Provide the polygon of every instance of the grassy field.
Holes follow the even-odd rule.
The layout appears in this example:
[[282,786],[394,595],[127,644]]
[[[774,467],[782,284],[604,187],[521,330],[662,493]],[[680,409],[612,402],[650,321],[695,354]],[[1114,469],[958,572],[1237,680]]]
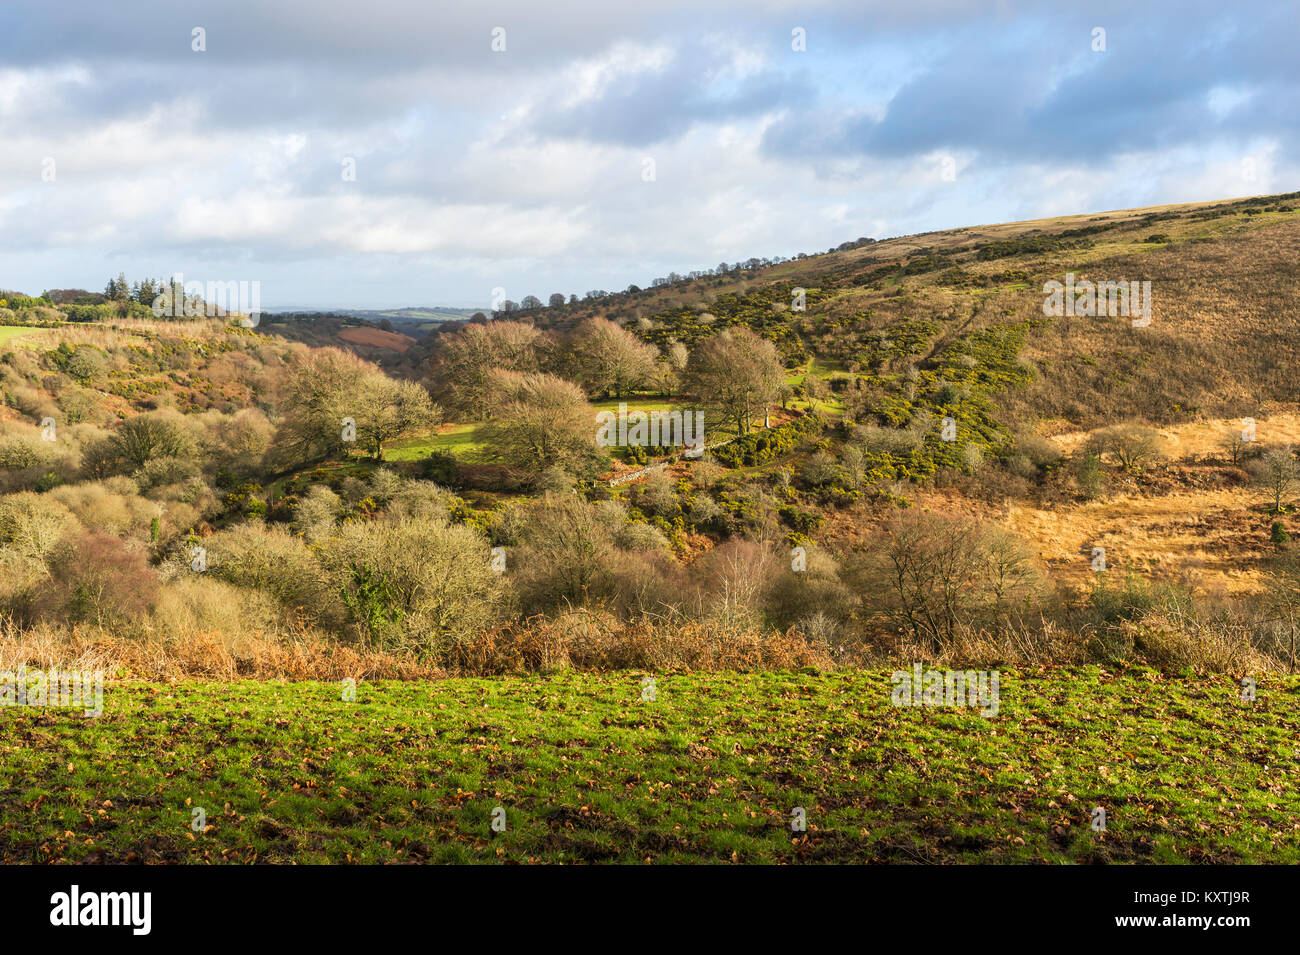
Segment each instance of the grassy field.
[[[634,673],[360,684],[351,703],[336,684],[309,683],[110,684],[98,719],[63,710],[0,708],[0,862],[100,861],[245,862],[884,862],[1300,862],[1297,680],[1260,680],[1257,701],[1245,704],[1231,679],[1172,679],[1145,668],[1112,673],[1094,668],[1002,673],[1000,712],[988,719],[971,710],[893,707],[888,672],[660,675],[654,702],[643,702],[640,675]],[[1107,831],[1092,832],[1088,812],[1096,805],[1107,811]],[[790,831],[793,808],[806,810],[807,832]],[[506,831],[491,831],[495,808],[505,809]],[[206,812],[206,831],[192,832],[195,809]]]
[[608,411],[617,414],[620,404],[626,404],[628,414],[636,412],[649,413],[653,411],[658,411],[662,412],[689,407],[680,403],[659,398],[635,395],[625,397],[594,400],[590,402],[592,406],[597,412]]
[[[480,436],[481,425],[474,422],[456,424],[441,430],[438,434],[408,437],[390,442],[385,449],[385,459],[391,461],[413,461],[422,459],[435,450],[452,453],[466,462],[473,463],[480,459],[480,454],[485,445]],[[672,402],[639,396],[620,399],[609,399],[592,402],[594,410],[617,413],[620,402],[627,404],[629,413],[636,412],[667,411],[680,406]],[[593,419],[592,434],[597,429]]]
[[485,445],[478,438],[479,425],[475,423],[461,423],[446,428],[436,435],[417,436],[395,440],[385,447],[385,459],[389,461],[413,461],[423,459],[435,450],[454,454],[468,461],[474,461]]
[[45,329],[20,326],[0,326],[0,349],[6,346],[25,347],[30,343],[18,340],[45,330]]

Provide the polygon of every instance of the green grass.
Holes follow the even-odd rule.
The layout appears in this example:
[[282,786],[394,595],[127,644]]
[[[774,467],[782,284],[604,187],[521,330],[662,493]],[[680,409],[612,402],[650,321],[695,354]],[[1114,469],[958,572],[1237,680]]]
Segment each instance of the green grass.
[[[467,463],[478,462],[487,443],[480,437],[481,424],[475,422],[457,423],[439,434],[402,438],[389,443],[385,448],[385,460],[394,462],[419,460],[426,457],[434,450],[452,453]],[[606,410],[617,413],[620,401],[627,403],[629,412],[667,411],[680,406],[667,401],[639,396],[632,396],[621,399],[611,399],[592,402],[593,407],[598,411]],[[592,431],[594,437],[597,424],[593,418]]]
[[[0,862],[165,860],[178,862],[323,861],[910,862],[1300,862],[1297,680],[1260,679],[1257,702],[1243,703],[1231,679],[1173,679],[1143,668],[1115,674],[1092,667],[1002,674],[1000,713],[989,720],[970,710],[892,707],[888,672],[659,675],[656,702],[642,702],[636,673],[359,684],[355,702],[345,702],[336,683],[110,683],[98,719],[65,710],[0,707]],[[1099,804],[1108,812],[1107,832],[1091,832],[1088,811]],[[790,832],[792,808],[807,810],[808,832]],[[490,817],[498,805],[506,811],[507,831],[492,833]],[[206,811],[207,832],[190,831],[195,807]]]
[[[613,399],[603,399],[590,402],[592,406],[597,412],[607,411],[617,414],[620,403],[626,404],[628,413],[638,412],[667,411],[694,406],[687,406],[659,398],[653,398],[645,396],[634,395],[626,397]],[[595,426],[593,421],[593,431]]]
[[0,326],[0,347],[14,343],[15,347],[26,347],[32,343],[26,342],[15,342],[16,339],[35,334],[44,330],[40,328],[17,326]]
[[[426,457],[434,450],[452,453],[467,463],[474,463],[480,460],[486,443],[480,436],[481,424],[473,422],[456,424],[439,434],[408,437],[390,442],[385,448],[385,460],[394,462],[419,460]],[[668,401],[640,396],[632,396],[620,399],[610,399],[591,402],[596,411],[606,410],[617,413],[619,402],[627,403],[629,412],[668,411],[681,406]],[[592,432],[595,435],[596,423],[593,417]]]
[[460,423],[439,434],[403,438],[392,442],[385,447],[385,461],[415,461],[426,457],[434,450],[453,453],[458,457],[471,462],[477,459],[486,444],[478,436],[480,425],[476,423]]
[[[786,371],[785,384],[798,389],[810,374],[827,382],[836,375],[848,371],[845,362],[813,357],[805,364]],[[816,411],[835,417],[842,417],[847,408],[841,397],[832,393],[825,398],[816,402]],[[792,410],[812,411],[812,403],[802,398],[790,398],[785,406]]]

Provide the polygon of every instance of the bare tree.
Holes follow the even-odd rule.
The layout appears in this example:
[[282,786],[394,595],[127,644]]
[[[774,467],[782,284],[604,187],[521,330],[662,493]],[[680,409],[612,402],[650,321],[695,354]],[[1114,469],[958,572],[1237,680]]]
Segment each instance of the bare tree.
[[1218,442],[1218,446],[1226,455],[1233,466],[1239,466],[1259,453],[1259,447],[1254,441],[1246,437],[1242,430],[1234,426],[1224,431]]
[[810,373],[804,377],[801,387],[802,394],[808,402],[810,410],[816,410],[817,403],[826,399],[830,392],[829,387],[825,381]]
[[657,356],[656,349],[619,325],[602,318],[590,318],[577,329],[570,342],[571,362],[571,378],[580,382],[590,395],[610,394],[617,397],[645,384],[654,376]]
[[431,387],[438,399],[460,415],[480,420],[486,419],[491,413],[488,379],[494,370],[538,372],[544,344],[541,333],[533,326],[519,322],[494,321],[481,324],[469,324],[456,333],[441,337],[432,364],[430,378]]
[[1125,471],[1136,473],[1162,456],[1161,440],[1158,432],[1151,428],[1132,424],[1121,424],[1099,430],[1092,436],[1088,448],[1099,455],[1110,454]]
[[778,400],[785,375],[774,346],[746,327],[725,329],[697,345],[687,365],[687,388],[710,406],[718,410],[740,435],[748,434],[755,418]]
[[313,350],[298,367],[290,380],[286,403],[287,413],[275,436],[272,454],[286,464],[322,459],[333,454],[345,454],[360,445],[377,460],[382,460],[383,443],[397,436],[437,425],[442,413],[420,384],[391,379],[374,365],[340,349],[328,348]]
[[378,373],[364,376],[356,382],[356,411],[357,441],[368,450],[374,460],[383,461],[383,443],[403,435],[434,428],[441,420],[441,409],[431,401],[429,394],[421,384],[409,381],[398,381]]
[[1256,483],[1265,489],[1272,499],[1271,513],[1278,514],[1283,510],[1283,499],[1300,478],[1300,472],[1293,451],[1289,446],[1271,449],[1255,462],[1252,468],[1252,473]]
[[596,416],[583,391],[575,384],[545,373],[526,374],[509,371],[496,371],[489,378],[489,391],[495,414],[484,427],[488,453],[522,475],[539,476],[547,467],[555,465],[575,474],[588,474],[601,462],[596,447]]
[[1009,534],[969,518],[906,510],[895,515],[886,525],[874,581],[869,582],[884,590],[884,597],[895,618],[916,639],[936,650],[952,649],[959,627],[994,619],[1017,604],[1028,602],[1040,588],[1041,577],[1031,555]]

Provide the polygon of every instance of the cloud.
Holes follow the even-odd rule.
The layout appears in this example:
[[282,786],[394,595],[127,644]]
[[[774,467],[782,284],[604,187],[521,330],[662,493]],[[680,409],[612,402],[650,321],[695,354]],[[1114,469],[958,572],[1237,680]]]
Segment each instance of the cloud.
[[[263,280],[264,301],[303,304],[483,304],[498,284],[515,297],[647,284],[652,277],[755,256],[819,251],[860,235],[883,236],[1023,217],[1294,189],[1297,177],[1293,39],[1300,17],[1292,4],[1098,0],[1085,11],[1059,11],[1028,1],[911,0],[908,4],[810,0],[797,8],[772,0],[659,0],[655,4],[526,3],[430,4],[423,0],[376,0],[364,6],[304,0],[60,5],[20,0],[0,5],[0,287],[101,286],[107,274],[186,274]],[[206,52],[190,49],[194,27],[206,29]],[[506,30],[505,52],[490,48],[494,27]],[[1091,49],[1096,26],[1106,29],[1106,51]],[[796,26],[807,36],[806,51],[790,44]],[[641,178],[645,158],[655,160],[655,180]],[[50,157],[58,170],[53,183],[40,175]]]

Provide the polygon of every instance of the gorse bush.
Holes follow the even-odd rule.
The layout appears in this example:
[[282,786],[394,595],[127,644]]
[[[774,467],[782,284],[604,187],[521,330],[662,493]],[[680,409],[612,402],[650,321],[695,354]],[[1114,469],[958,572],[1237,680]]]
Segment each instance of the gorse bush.
[[819,434],[825,425],[817,416],[808,415],[770,429],[758,430],[711,450],[712,456],[719,462],[730,467],[752,467],[769,463],[793,452],[810,439]]

